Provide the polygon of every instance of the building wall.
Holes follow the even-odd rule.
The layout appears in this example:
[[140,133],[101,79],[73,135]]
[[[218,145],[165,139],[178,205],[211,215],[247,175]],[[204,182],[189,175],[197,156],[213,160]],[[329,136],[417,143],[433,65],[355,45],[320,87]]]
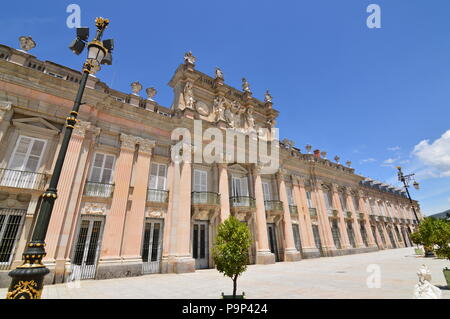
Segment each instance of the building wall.
[[[248,93],[239,91],[196,70],[193,65],[184,64],[178,68],[169,84],[174,90],[174,106],[168,109],[151,100],[112,90],[97,78],[90,76],[77,123],[72,137],[58,187],[58,194],[48,231],[45,263],[52,271],[46,278],[47,284],[82,278],[106,278],[136,276],[151,272],[179,273],[214,267],[211,252],[218,224],[232,214],[249,226],[254,241],[250,251],[249,263],[269,264],[278,261],[296,261],[304,258],[359,253],[410,245],[408,234],[414,229],[412,207],[402,193],[383,190],[373,184],[362,183],[364,177],[355,174],[353,169],[323,158],[318,154],[304,154],[290,143],[280,143],[280,169],[269,175],[257,165],[250,163],[178,163],[171,160],[172,141],[171,132],[178,127],[185,127],[194,132],[193,119],[202,119],[204,128],[211,127],[243,129],[274,126],[278,113],[269,101],[261,102]],[[71,109],[81,73],[50,62],[43,62],[28,54],[0,45],[0,218],[0,236],[3,252],[0,264],[0,287],[9,285],[8,271],[21,263],[21,254],[31,234],[41,195],[48,184],[62,140],[65,118]],[[244,124],[233,123],[216,117],[216,97],[234,104],[225,109],[236,107],[245,111]],[[193,95],[197,101],[194,107],[188,103],[186,88],[188,82],[193,83]],[[324,195],[329,194],[328,204]]]

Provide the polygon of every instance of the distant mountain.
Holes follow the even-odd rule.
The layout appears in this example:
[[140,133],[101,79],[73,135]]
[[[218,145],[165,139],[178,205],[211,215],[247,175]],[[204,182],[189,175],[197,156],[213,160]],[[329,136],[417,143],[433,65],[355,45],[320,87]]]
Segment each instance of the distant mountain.
[[429,217],[431,217],[439,219],[446,219],[448,214],[449,217],[450,215],[450,209],[448,210],[447,210],[443,212],[428,216]]

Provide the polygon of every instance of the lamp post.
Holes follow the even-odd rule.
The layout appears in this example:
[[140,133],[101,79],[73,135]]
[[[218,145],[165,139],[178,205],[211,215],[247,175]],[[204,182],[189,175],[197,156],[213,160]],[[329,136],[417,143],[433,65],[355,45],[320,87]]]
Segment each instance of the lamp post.
[[[58,183],[73,130],[77,122],[77,118],[88,76],[95,73],[100,70],[100,64],[112,64],[112,58],[111,53],[114,45],[113,40],[106,40],[102,42],[102,36],[109,23],[108,19],[100,18],[95,19],[97,29],[95,38],[88,45],[88,56],[83,66],[82,75],[78,92],[75,99],[73,108],[66,120],[66,128],[64,136],[51,179],[48,188],[42,195],[42,200],[36,223],[31,240],[27,245],[23,254],[23,264],[10,272],[9,275],[12,279],[6,298],[9,299],[40,299],[42,293],[44,277],[50,272],[41,261],[46,256],[45,247],[45,239],[53,208],[57,195],[57,187]],[[83,51],[89,36],[89,28],[77,28],[77,37],[71,44],[69,48],[78,55]]]
[[415,174],[412,174],[404,175],[402,171],[400,166],[397,166],[398,172],[398,180],[404,184],[404,187],[408,196],[409,200],[415,216],[417,224],[419,224],[419,219],[416,212],[415,208],[408,189],[409,188],[409,184],[411,180],[414,180],[413,186],[417,191],[419,188],[419,183],[413,179]]

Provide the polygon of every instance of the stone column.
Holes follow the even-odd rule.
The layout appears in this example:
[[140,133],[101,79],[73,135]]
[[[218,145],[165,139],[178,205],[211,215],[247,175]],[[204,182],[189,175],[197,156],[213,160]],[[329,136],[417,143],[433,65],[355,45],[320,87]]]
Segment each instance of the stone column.
[[366,201],[364,200],[364,196],[363,192],[359,192],[359,206],[362,211],[361,211],[364,215],[364,221],[367,235],[368,239],[368,244],[369,248],[378,248],[374,238],[371,226],[369,214],[370,210],[366,205]]
[[300,254],[297,250],[295,246],[292,224],[286,188],[284,177],[285,172],[282,170],[280,170],[277,175],[278,188],[279,192],[279,197],[283,204],[283,224],[285,241],[284,254],[284,261],[297,261],[301,259]]
[[220,163],[218,164],[219,170],[219,185],[220,203],[221,207],[220,208],[220,223],[222,223],[229,217],[230,213],[230,205],[229,192],[228,177],[227,164],[225,163]]
[[10,120],[12,116],[13,112],[12,107],[12,103],[10,102],[4,101],[0,101],[0,143],[1,143],[10,125]]
[[261,166],[255,165],[253,174],[254,176],[254,187],[256,207],[256,217],[257,239],[257,243],[256,264],[271,264],[275,263],[275,255],[270,251],[269,247],[267,225],[265,208],[264,201],[262,184],[261,177]]
[[345,201],[346,199],[348,209],[353,213],[353,221],[352,223],[355,236],[355,242],[356,248],[363,248],[364,246],[364,242],[363,242],[360,228],[358,212],[357,214],[356,209],[353,204],[352,194],[351,194],[350,190],[346,189],[344,195]]
[[121,252],[121,245],[123,237],[123,233],[130,185],[135,147],[137,140],[135,136],[128,135],[121,133],[120,138],[122,143],[119,156],[115,167],[114,180],[115,186],[110,210],[107,215],[103,235],[102,247],[100,257],[97,273],[97,279],[102,279],[128,276],[131,274],[138,274],[142,272],[141,265],[137,264],[134,265],[129,263],[123,264],[120,256]]
[[342,208],[338,192],[338,185],[336,184],[332,184],[332,199],[334,204],[334,208],[337,209],[338,213],[339,224],[340,228],[341,240],[342,249],[350,249],[354,248],[350,245],[349,238],[347,232],[346,222],[345,219],[344,214],[346,214],[347,213],[342,210]]
[[295,176],[293,176],[293,193],[294,199],[297,205],[299,216],[300,238],[301,238],[303,255],[302,257],[306,258],[315,257],[319,257],[320,253],[318,249],[315,245],[314,237],[312,229],[311,216],[310,218],[309,208],[307,204],[307,199],[305,187],[303,179]]
[[314,196],[317,196],[315,201],[318,205],[318,209],[317,213],[319,225],[319,229],[321,230],[322,236],[322,250],[326,256],[332,256],[336,254],[336,248],[333,240],[329,218],[327,213],[325,201],[322,187],[324,187],[321,180],[316,181]]
[[153,147],[155,146],[155,142],[138,137],[137,141],[139,145],[138,155],[135,172],[135,182],[130,211],[126,217],[125,224],[123,241],[121,254],[124,261],[139,263],[142,262],[141,248],[143,233],[143,226],[145,218],[145,210],[147,199],[147,194],[149,178],[150,165]]
[[[69,143],[66,157],[62,168],[61,175],[58,185],[58,197],[55,203],[51,217],[46,237],[46,254],[45,261],[51,263],[55,262],[57,249],[58,244],[62,235],[62,230],[64,222],[66,219],[66,212],[73,190],[73,185],[75,177],[78,171],[78,165],[84,139],[85,139],[86,131],[90,126],[91,123],[79,120],[74,129]],[[62,271],[64,272],[65,259],[62,265]]]

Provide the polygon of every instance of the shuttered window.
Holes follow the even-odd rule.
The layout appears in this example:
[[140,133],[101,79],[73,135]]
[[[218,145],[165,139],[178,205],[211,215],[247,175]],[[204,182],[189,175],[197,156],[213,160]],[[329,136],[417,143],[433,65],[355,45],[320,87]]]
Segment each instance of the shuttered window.
[[194,172],[194,176],[193,191],[198,192],[207,192],[208,188],[207,183],[207,171],[195,169]]
[[271,192],[270,188],[270,184],[267,182],[262,182],[263,190],[264,199],[265,201],[269,201],[272,200]]
[[313,201],[312,202],[311,192],[307,191],[306,193],[307,201],[308,208],[314,208]]
[[46,144],[46,140],[38,139],[25,136],[19,136],[13,154],[9,163],[8,168],[12,170],[24,171],[35,172],[38,170],[42,157]]
[[248,184],[247,177],[234,177],[233,175],[232,180],[232,196],[235,197],[244,197],[248,196],[249,192],[248,191]]
[[167,165],[163,164],[156,163],[152,163],[151,165],[150,176],[149,184],[148,188],[150,189],[157,190],[166,190],[167,182]]
[[106,184],[110,184],[112,180],[115,160],[115,156],[101,153],[95,153],[92,169],[91,168],[90,182],[102,183]]
[[293,191],[291,187],[287,186],[286,188],[288,203],[291,207],[292,206],[296,205],[294,199],[293,195]]

